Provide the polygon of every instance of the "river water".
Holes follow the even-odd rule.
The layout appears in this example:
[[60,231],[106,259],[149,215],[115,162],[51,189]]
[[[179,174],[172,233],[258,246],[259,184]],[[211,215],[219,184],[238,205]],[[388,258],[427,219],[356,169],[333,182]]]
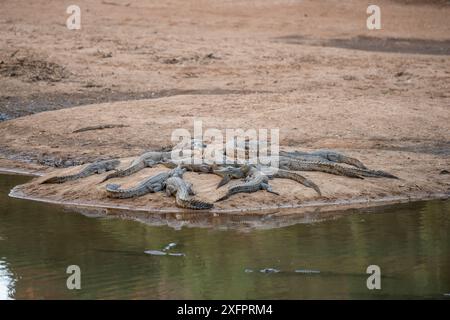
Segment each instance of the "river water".
[[[11,188],[27,181],[28,177],[13,175],[0,175],[0,299],[248,299],[378,299],[423,298],[450,299],[450,201],[429,201],[356,211],[329,220],[278,226],[272,223],[268,228],[243,229],[222,228],[218,225],[205,228],[156,226],[129,220],[87,216],[59,206],[7,197]],[[380,289],[368,290],[366,269],[370,264],[380,267]],[[66,269],[73,264],[80,268],[80,289],[68,290]],[[147,250],[157,250],[167,254],[157,255],[146,254]],[[171,249],[161,251],[170,243],[176,243]],[[275,269],[280,272],[260,272],[264,269]],[[168,255],[175,252],[182,255]]]

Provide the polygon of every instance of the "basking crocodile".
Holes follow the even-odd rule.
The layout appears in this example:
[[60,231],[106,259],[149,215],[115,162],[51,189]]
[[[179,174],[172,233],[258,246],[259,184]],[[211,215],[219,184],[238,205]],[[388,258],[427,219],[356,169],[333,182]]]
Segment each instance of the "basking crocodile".
[[167,179],[166,184],[166,191],[167,195],[175,195],[176,199],[176,203],[178,207],[197,210],[202,209],[209,209],[213,207],[213,204],[193,199],[189,196],[195,195],[192,189],[192,185],[181,178],[177,176],[174,176]]
[[389,173],[379,170],[361,169],[359,168],[342,166],[335,163],[322,161],[307,161],[295,159],[290,157],[281,156],[278,158],[279,162],[279,167],[282,169],[294,171],[317,171],[329,173],[337,175],[346,176],[355,178],[370,177],[383,177],[388,178],[399,179],[397,177]]
[[168,159],[171,157],[171,152],[157,151],[151,151],[143,154],[136,159],[132,161],[132,162],[127,168],[119,170],[106,176],[102,181],[103,182],[112,178],[128,176],[141,170],[147,167],[151,167]]
[[[278,154],[279,156],[283,156],[295,158],[299,160],[310,161],[324,161],[338,163],[342,163],[354,166],[363,169],[368,169],[362,162],[357,159],[350,157],[336,151],[323,149],[311,152],[295,151],[290,152],[284,151],[279,151]],[[228,143],[227,142],[227,146],[239,151],[245,152],[246,157],[249,157],[251,149],[255,152],[254,156],[265,156],[260,153],[260,149],[264,150],[266,154],[269,150],[270,146],[270,142],[260,141],[237,141],[233,140]],[[226,151],[223,153],[226,154]]]
[[213,173],[213,170],[214,166],[204,163],[200,163],[202,164],[181,164],[180,167],[189,171],[201,173]]
[[164,172],[158,174],[150,177],[144,180],[137,185],[133,187],[126,189],[120,189],[120,185],[116,184],[110,184],[106,185],[107,196],[111,198],[118,198],[122,199],[142,196],[148,193],[156,192],[160,191],[164,189],[166,180],[171,177],[176,176],[181,178],[185,170],[177,166],[177,168]]
[[52,183],[63,183],[67,181],[71,181],[86,177],[95,174],[101,174],[105,172],[110,171],[116,168],[120,164],[120,160],[114,159],[112,160],[108,160],[98,161],[88,165],[79,172],[75,174],[63,176],[58,176],[52,177],[42,182],[43,184]]
[[216,202],[224,200],[228,198],[232,195],[239,193],[251,193],[255,192],[259,190],[266,190],[267,192],[279,195],[278,193],[273,191],[271,187],[268,183],[269,177],[256,168],[251,166],[245,182],[241,184],[236,185],[229,188],[227,193],[222,197],[216,200]]
[[213,173],[214,168],[218,167],[215,165],[210,165],[206,163],[195,164],[187,163],[180,162],[176,162],[169,160],[167,161],[161,162],[161,164],[169,168],[175,168],[178,166],[189,171],[201,173]]
[[305,152],[298,151],[288,152],[284,151],[280,151],[279,154],[281,156],[291,157],[299,160],[312,161],[318,161],[323,160],[332,162],[337,163],[342,163],[350,165],[362,169],[368,169],[362,162],[357,159],[346,156],[338,152],[331,150],[318,150],[309,153]]
[[[219,187],[227,183],[232,179],[238,179],[245,178],[249,173],[250,169],[250,165],[244,165],[240,167],[227,167],[215,170],[214,169],[214,173],[219,175],[223,177],[218,186]],[[286,170],[281,169],[277,169],[273,174],[267,174],[268,178],[271,179],[275,178],[288,179],[298,182],[307,187],[312,188],[321,196],[321,192],[319,188],[315,183],[301,175],[297,173]],[[258,166],[258,170],[265,169],[269,170],[273,169],[269,167],[264,167]]]

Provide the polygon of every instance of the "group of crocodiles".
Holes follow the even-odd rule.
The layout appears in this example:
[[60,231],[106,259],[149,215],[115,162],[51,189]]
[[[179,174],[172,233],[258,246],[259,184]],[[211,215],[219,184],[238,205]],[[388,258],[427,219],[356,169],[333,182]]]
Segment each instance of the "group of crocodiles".
[[172,161],[171,152],[161,151],[151,151],[143,154],[134,160],[125,169],[117,169],[121,161],[115,159],[99,161],[88,165],[79,172],[71,175],[51,177],[41,183],[62,183],[86,177],[95,174],[100,174],[114,170],[104,178],[101,182],[114,178],[129,176],[147,167],[152,167],[158,164],[162,164],[170,170],[148,177],[133,187],[124,190],[117,184],[106,184],[106,192],[108,197],[121,199],[137,197],[150,193],[165,191],[168,196],[175,196],[177,207],[192,209],[212,209],[213,204],[194,199],[192,184],[183,179],[183,174],[187,171],[216,174],[222,178],[217,187],[218,188],[223,186],[233,179],[243,179],[243,182],[229,187],[225,195],[215,201],[222,201],[237,193],[250,193],[262,190],[279,195],[270,187],[269,180],[276,178],[293,180],[305,186],[313,189],[321,196],[321,191],[315,183],[301,175],[296,171],[317,171],[354,178],[381,177],[398,179],[393,175],[383,171],[368,169],[361,161],[330,150],[320,150],[308,153],[297,151],[292,152],[280,151],[277,158],[278,162],[277,170],[266,170],[270,168],[260,164],[224,164],[220,165],[203,163],[199,164],[189,164]]

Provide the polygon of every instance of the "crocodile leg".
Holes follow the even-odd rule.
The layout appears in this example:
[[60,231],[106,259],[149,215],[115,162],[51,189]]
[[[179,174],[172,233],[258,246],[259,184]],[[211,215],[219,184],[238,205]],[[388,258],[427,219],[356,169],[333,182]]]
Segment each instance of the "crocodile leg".
[[231,181],[231,176],[227,174],[225,175],[224,175],[219,183],[218,182],[217,189]]

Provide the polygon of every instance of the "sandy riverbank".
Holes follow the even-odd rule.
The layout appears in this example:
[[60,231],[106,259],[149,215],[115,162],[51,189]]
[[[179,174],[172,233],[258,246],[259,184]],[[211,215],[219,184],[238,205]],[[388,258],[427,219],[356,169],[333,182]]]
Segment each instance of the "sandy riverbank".
[[[383,30],[368,31],[365,25],[367,2],[353,1],[321,4],[316,1],[199,1],[171,1],[160,3],[141,1],[91,2],[79,1],[83,12],[82,30],[73,32],[66,29],[64,9],[56,1],[6,2],[0,14],[1,36],[4,40],[0,45],[0,119],[11,119],[0,123],[0,167],[43,174],[60,174],[80,170],[75,166],[103,158],[118,157],[125,163],[145,150],[157,150],[171,145],[170,136],[174,128],[192,129],[194,120],[202,120],[204,128],[280,128],[280,145],[286,150],[334,149],[359,159],[371,168],[389,171],[401,180],[377,179],[358,180],[321,173],[304,173],[322,189],[323,197],[295,182],[277,179],[270,183],[281,195],[277,197],[262,191],[248,195],[237,195],[216,205],[215,210],[225,212],[262,208],[369,203],[447,197],[450,188],[450,130],[450,49],[448,16],[450,8],[444,0],[426,4],[422,1],[380,1],[383,15]],[[171,199],[157,193],[132,200],[111,200],[106,197],[100,175],[58,186],[39,185],[40,177],[16,190],[24,195],[48,201],[152,210],[176,210]],[[219,177],[188,173],[186,178],[193,183],[199,199],[215,201],[226,189],[214,189]],[[115,181],[127,187],[164,168],[144,170],[132,176]],[[74,132],[85,127],[113,125],[102,130]]]
[[[426,111],[406,112],[409,106],[400,102],[394,110],[387,107],[377,107],[386,111],[368,117],[369,109],[365,115],[349,106],[328,109],[334,116],[327,120],[323,116],[323,109],[310,109],[308,113],[288,95],[249,95],[244,97],[237,95],[222,95],[214,97],[188,96],[94,105],[42,113],[6,122],[0,129],[6,143],[17,152],[30,152],[51,154],[55,157],[66,159],[86,154],[93,158],[121,158],[121,167],[127,166],[142,150],[138,148],[156,149],[173,144],[170,139],[172,130],[176,128],[190,129],[194,119],[202,119],[204,128],[265,128],[268,117],[272,126],[280,129],[280,144],[284,150],[312,150],[322,147],[330,147],[361,160],[370,168],[384,170],[398,176],[399,180],[380,178],[355,179],[316,172],[305,172],[304,175],[314,181],[321,189],[322,196],[317,195],[313,190],[288,180],[275,179],[271,184],[280,197],[262,191],[252,194],[240,194],[215,205],[217,211],[237,211],[249,209],[283,207],[296,207],[314,203],[319,206],[328,203],[335,205],[341,202],[374,202],[384,199],[415,199],[441,197],[450,191],[450,177],[445,171],[450,165],[450,158],[439,149],[427,152],[408,148],[408,143],[412,136],[426,136],[437,141],[443,133],[434,128],[448,125],[442,117],[427,114],[427,118],[435,120],[435,126],[418,128],[416,121],[418,115]],[[160,194],[151,194],[132,200],[107,199],[105,191],[106,183],[100,183],[105,174],[93,176],[83,179],[58,185],[43,185],[39,183],[50,176],[78,172],[81,167],[77,166],[64,169],[47,169],[45,177],[38,178],[19,189],[26,195],[64,202],[151,210],[174,209],[173,199]],[[226,192],[226,187],[215,189],[220,177],[187,172],[186,179],[193,183],[198,198],[212,203]],[[107,181],[130,187],[149,176],[166,169],[162,167],[145,169],[131,176]],[[118,127],[74,133],[79,128],[117,122],[123,126]],[[324,126],[315,127],[321,117]],[[339,126],[333,125],[333,121],[340,117]],[[326,134],[329,130],[336,132],[330,136]],[[273,111],[273,103],[277,104],[276,112]],[[383,143],[389,143],[391,147],[383,147]],[[51,145],[46,145],[44,141],[51,141]],[[370,138],[380,132],[377,138]]]

